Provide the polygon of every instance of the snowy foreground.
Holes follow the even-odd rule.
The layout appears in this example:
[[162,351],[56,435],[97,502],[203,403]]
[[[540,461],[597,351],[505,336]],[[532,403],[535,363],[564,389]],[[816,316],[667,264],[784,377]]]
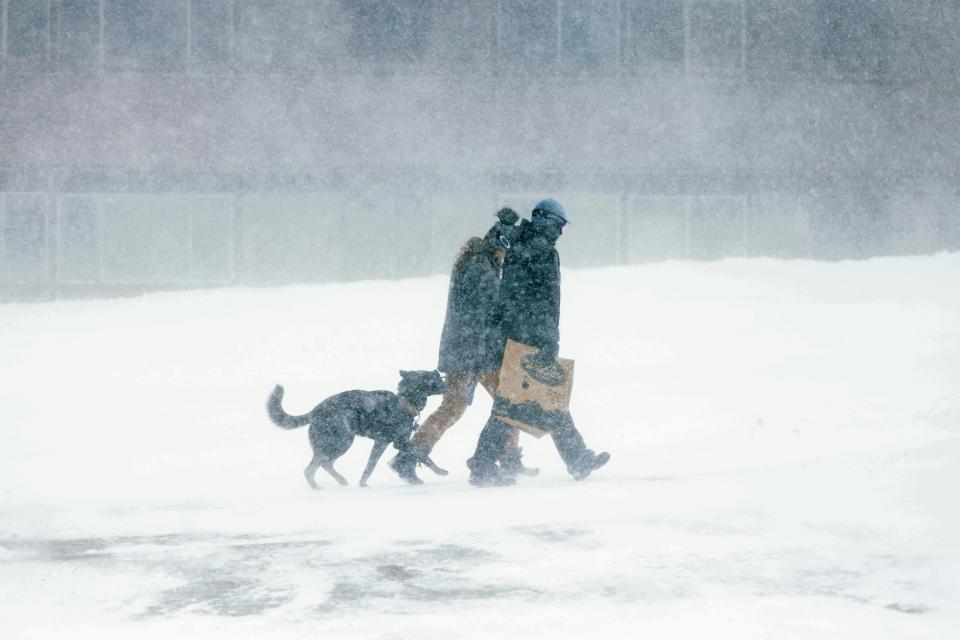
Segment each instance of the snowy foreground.
[[423,469],[424,487],[403,486],[382,460],[367,489],[356,487],[371,441],[360,440],[337,465],[354,484],[342,489],[320,471],[321,492],[310,492],[300,473],[310,458],[306,430],[286,432],[269,424],[263,406],[274,382],[286,385],[288,411],[302,413],[329,394],[349,388],[395,388],[399,368],[433,368],[447,285],[445,277],[401,282],[156,294],[133,299],[0,306],[0,635],[5,638],[260,638],[264,637],[385,638],[960,638],[960,300],[960,254],[833,264],[755,260],[565,272],[561,354],[578,359],[573,414],[591,447],[614,454],[608,466],[583,483],[569,480],[549,440],[523,439],[527,460],[543,473],[510,489],[470,488],[465,464],[491,404],[481,390],[466,417],[442,440],[433,457],[452,474],[442,479]]

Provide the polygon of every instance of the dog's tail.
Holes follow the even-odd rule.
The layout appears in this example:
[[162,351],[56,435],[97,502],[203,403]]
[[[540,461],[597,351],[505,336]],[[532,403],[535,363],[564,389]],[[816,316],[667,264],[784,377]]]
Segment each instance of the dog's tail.
[[293,429],[304,425],[309,422],[309,414],[298,416],[293,416],[286,413],[282,407],[282,400],[284,393],[284,388],[280,385],[276,385],[267,402],[267,412],[272,422],[278,426],[285,429]]

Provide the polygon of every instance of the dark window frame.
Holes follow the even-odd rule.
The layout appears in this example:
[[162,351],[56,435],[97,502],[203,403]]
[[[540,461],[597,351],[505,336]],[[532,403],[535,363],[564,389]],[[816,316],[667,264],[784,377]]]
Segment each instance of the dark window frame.
[[46,7],[45,28],[41,29],[42,52],[25,55],[13,55],[11,48],[13,39],[10,26],[11,20],[11,14],[10,3],[18,0],[3,0],[2,7],[2,44],[0,55],[10,67],[34,68],[38,66],[49,66],[53,58],[54,44],[53,22],[54,0],[20,0],[29,5],[40,6],[42,2]]
[[[181,39],[179,34],[174,33],[174,29],[182,29],[182,40],[179,47],[167,48],[161,46],[150,49],[136,50],[138,29],[130,30],[121,26],[123,22],[113,20],[119,15],[132,11],[129,5],[130,0],[102,0],[101,14],[102,64],[104,68],[125,70],[129,69],[151,71],[176,71],[186,68],[189,35],[188,27],[190,0],[135,0],[159,12],[166,11],[180,14],[177,21],[166,20],[160,15],[154,16],[155,22],[153,26],[159,26],[162,31],[169,29],[168,41]],[[127,51],[118,51],[125,47]]]
[[[520,44],[524,41],[524,34],[518,32],[510,34],[517,42],[505,42],[506,34],[505,27],[508,23],[512,25],[520,25],[520,21],[511,21],[507,13],[516,9],[505,10],[505,6],[518,7],[525,4],[525,0],[498,0],[496,8],[497,20],[495,58],[497,70],[512,73],[549,76],[557,74],[561,66],[561,15],[560,0],[536,0],[549,9],[552,4],[553,18],[552,23],[553,39],[552,46],[544,47],[543,61],[531,60],[531,56],[537,56],[536,51],[532,53]],[[535,27],[535,22],[527,26]]]
[[[625,9],[621,15],[623,48],[622,62],[633,75],[644,75],[684,71],[687,63],[686,0],[630,0],[623,5]],[[656,26],[652,37],[646,38],[640,35],[639,23],[644,15],[645,10],[649,24]],[[663,51],[666,55],[659,56],[649,55],[654,51]],[[676,23],[668,26],[669,19],[678,19]],[[670,2],[670,6],[666,6],[665,2]]]
[[[427,37],[426,51],[422,66],[434,75],[441,75],[455,73],[459,75],[465,73],[476,76],[488,76],[493,74],[497,53],[497,11],[490,11],[490,0],[434,0],[432,15],[432,27]],[[442,57],[445,50],[444,46],[438,44],[438,39],[461,34],[465,30],[471,30],[476,32],[470,43],[476,44],[470,55],[458,55]],[[456,17],[457,10],[468,15],[469,20],[462,20],[451,29],[443,29],[450,26],[449,18]]]
[[87,3],[93,6],[95,15],[94,35],[90,54],[86,59],[82,56],[65,55],[65,43],[67,39],[65,31],[66,26],[64,18],[67,12],[64,4],[72,0],[54,0],[53,5],[55,9],[55,23],[52,27],[53,43],[54,50],[52,55],[59,70],[65,67],[74,68],[98,68],[102,66],[104,47],[103,40],[104,36],[103,17],[103,0],[87,0]]
[[[237,3],[233,0],[188,0],[187,13],[187,40],[186,65],[192,70],[205,70],[212,71],[228,69],[234,65],[236,60],[236,35]],[[223,30],[225,34],[225,50],[223,55],[201,56],[196,53],[204,48],[197,46],[204,37],[209,36],[209,32],[197,30],[200,23],[197,19],[203,2],[221,7],[223,11]]]
[[[603,77],[620,74],[622,70],[625,13],[623,3],[618,0],[560,0],[558,4],[558,63],[564,74],[588,74],[593,77]],[[587,34],[595,34],[610,30],[609,38],[604,45],[572,49],[568,47],[571,29],[571,16],[580,16],[582,8],[587,10],[582,13],[588,18],[583,22],[588,25]],[[596,56],[594,60],[584,60],[579,56],[584,51],[589,51],[589,55]],[[602,26],[607,26],[607,30],[596,28],[598,24]],[[600,39],[595,39],[592,44],[601,43]],[[610,18],[607,25],[602,24]],[[579,54],[574,58],[574,51]]]
[[[56,198],[55,222],[56,228],[55,248],[56,264],[55,274],[57,285],[79,285],[100,284],[103,280],[102,249],[103,241],[103,215],[102,198],[100,194],[80,193],[59,193]],[[93,202],[96,266],[94,279],[85,279],[71,278],[64,270],[65,225],[64,220],[64,201],[82,198]]]
[[[624,264],[637,264],[679,259],[689,261],[691,252],[690,239],[691,216],[695,205],[696,194],[690,193],[651,193],[627,192],[626,217],[624,234]],[[679,245],[654,247],[649,244],[651,237],[645,234],[641,236],[643,240],[634,245],[636,232],[630,228],[638,229],[652,220],[656,225],[657,219],[671,220],[683,229]],[[653,239],[660,239],[654,234]]]
[[[50,236],[51,231],[50,208],[50,195],[43,191],[8,191],[0,193],[0,285],[7,287],[34,287],[38,286],[46,287],[50,278],[50,261],[51,257]],[[10,238],[9,232],[10,220],[11,198],[28,198],[33,197],[38,199],[39,206],[36,212],[40,222],[42,255],[37,256],[40,269],[36,272],[39,278],[13,281],[10,276],[8,246]]]
[[[814,17],[817,22],[819,37],[817,56],[822,62],[822,75],[830,79],[845,80],[877,81],[887,78],[895,67],[896,21],[894,4],[889,0],[872,0],[870,4],[850,3],[840,0],[817,0]],[[869,31],[873,31],[871,39]]]
[[[816,14],[816,0],[745,0],[745,12],[746,32],[744,72],[753,79],[774,82],[813,79],[820,75],[822,64],[818,59],[818,40],[820,36]],[[763,51],[772,47],[776,48],[777,34],[767,29],[776,18],[764,18],[762,9],[776,3],[778,11],[797,11],[799,23],[804,29],[802,35],[792,32],[783,44],[791,48],[799,44],[802,50],[793,49],[792,54],[803,56],[793,64],[783,65],[780,60],[772,63],[763,55]]]
[[[404,59],[390,56],[388,51],[362,51],[357,49],[360,45],[358,39],[358,14],[344,9],[345,5],[352,4],[356,10],[361,3],[367,6],[380,5],[389,5],[394,7],[405,4],[403,0],[390,0],[386,2],[374,0],[338,0],[346,36],[342,43],[342,59],[335,65],[339,70],[363,75],[386,76],[396,75],[417,77],[424,76],[441,76],[452,69],[459,73],[465,68],[480,64],[489,69],[492,56],[489,38],[480,52],[479,62],[441,60],[437,55],[436,36],[443,33],[437,30],[437,25],[443,23],[440,17],[450,4],[450,0],[419,0],[421,6],[416,10],[411,9],[400,29],[404,34],[389,46],[403,48],[406,40],[412,47],[411,54]],[[492,22],[488,20],[480,23],[483,30],[490,34]],[[477,4],[474,0],[462,4]]]
[[[684,0],[685,41],[685,65],[687,73],[708,76],[734,77],[742,75],[746,68],[746,13],[744,0]],[[736,15],[735,26],[730,33],[736,33],[734,39],[738,42],[735,46],[735,63],[731,65],[722,64],[718,65],[704,63],[699,57],[705,58],[709,57],[698,50],[698,45],[695,41],[693,12],[700,7],[720,7],[722,6],[733,8]],[[712,34],[718,33],[714,28],[708,31]]]

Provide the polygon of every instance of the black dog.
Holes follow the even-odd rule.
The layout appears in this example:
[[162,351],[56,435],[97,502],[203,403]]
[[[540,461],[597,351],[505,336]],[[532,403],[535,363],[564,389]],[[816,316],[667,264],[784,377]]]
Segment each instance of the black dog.
[[359,486],[365,486],[379,459],[390,442],[397,450],[414,454],[421,463],[440,475],[447,475],[447,471],[440,468],[421,450],[410,442],[410,436],[416,427],[415,418],[425,406],[428,396],[445,393],[446,385],[437,371],[402,371],[397,394],[387,391],[371,391],[355,390],[343,392],[327,398],[306,415],[290,416],[282,409],[283,387],[277,384],[267,403],[267,411],[270,418],[276,425],[285,429],[293,429],[310,423],[309,438],[314,457],[303,472],[312,489],[318,489],[314,476],[317,469],[323,467],[340,485],[347,485],[348,481],[333,468],[333,462],[350,448],[357,434],[375,440]]

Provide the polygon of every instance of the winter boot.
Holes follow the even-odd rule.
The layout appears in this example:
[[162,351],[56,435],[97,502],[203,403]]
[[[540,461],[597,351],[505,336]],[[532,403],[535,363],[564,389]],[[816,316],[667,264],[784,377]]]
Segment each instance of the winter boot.
[[598,454],[587,448],[578,458],[574,464],[568,466],[568,472],[572,475],[575,480],[582,480],[588,477],[592,471],[598,469],[607,463],[610,458],[610,454],[606,452],[602,452]]
[[488,487],[509,486],[515,484],[515,479],[503,473],[496,463],[481,461],[476,458],[471,458],[467,460],[467,465],[471,472],[469,481],[471,485],[479,487]]
[[509,477],[515,477],[520,475],[527,476],[535,476],[539,474],[539,469],[524,466],[522,462],[522,448],[517,448],[508,450],[504,452],[500,459],[500,469],[503,474]]
[[390,461],[389,465],[398,475],[403,480],[412,485],[419,485],[424,483],[416,474],[417,458],[413,453],[407,452],[401,452]]

